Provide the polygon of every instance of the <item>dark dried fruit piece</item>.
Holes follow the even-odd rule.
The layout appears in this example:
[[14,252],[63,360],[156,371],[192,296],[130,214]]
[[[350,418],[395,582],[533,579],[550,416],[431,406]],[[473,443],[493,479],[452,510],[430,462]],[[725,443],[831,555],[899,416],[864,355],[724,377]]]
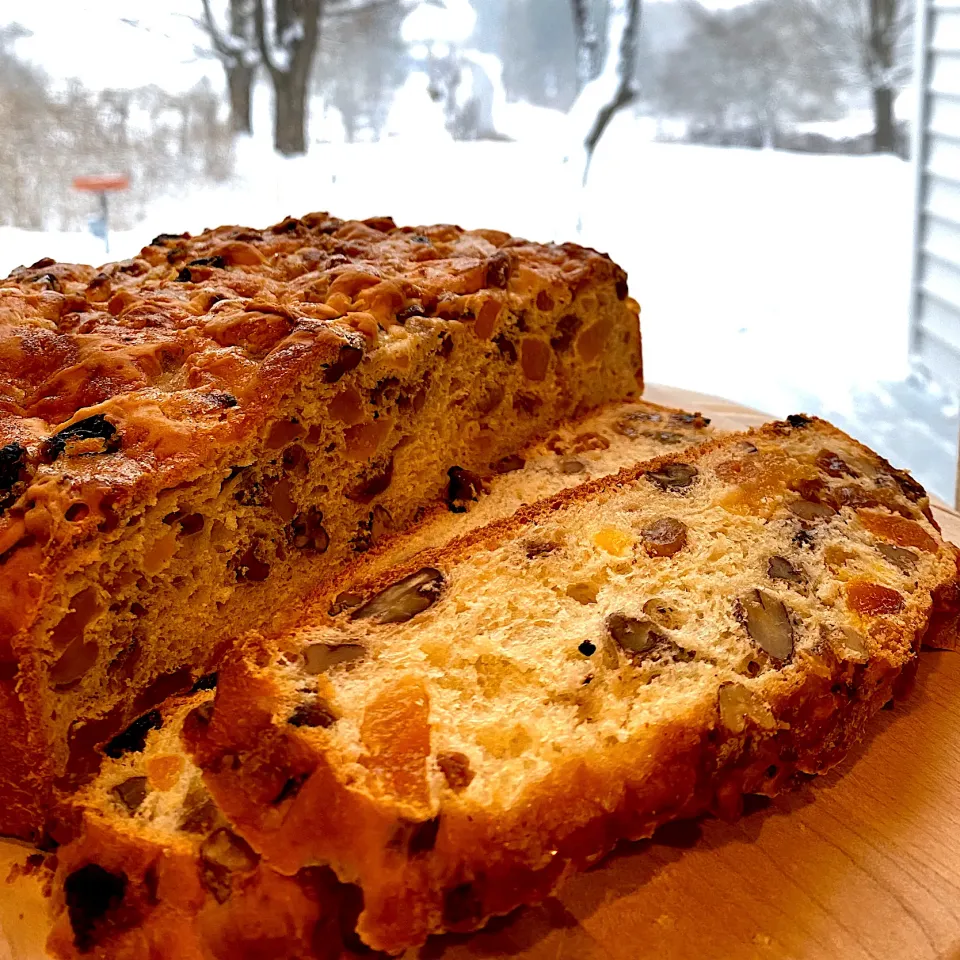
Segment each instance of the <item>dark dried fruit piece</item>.
[[41,446],[41,455],[46,463],[53,463],[64,453],[69,443],[78,443],[88,440],[101,440],[101,450],[86,452],[109,453],[119,449],[120,443],[116,427],[106,419],[105,414],[98,414],[79,421],[64,428],[43,442]]
[[821,449],[817,454],[815,462],[818,468],[832,477],[838,478],[844,475],[855,477],[858,474],[836,453],[826,449]]
[[8,491],[21,479],[22,473],[26,466],[26,450],[20,443],[12,442],[0,448],[0,493]]
[[139,808],[145,799],[148,792],[148,785],[146,776],[134,776],[113,787],[110,792],[126,809],[132,816]]
[[663,490],[679,492],[691,486],[698,475],[698,471],[694,466],[683,463],[669,463],[659,469],[646,472],[644,476]]
[[365,656],[366,651],[363,645],[352,643],[314,643],[306,647],[303,652],[305,672],[311,675],[321,675],[337,665],[356,662]]
[[340,380],[344,375],[358,366],[363,357],[363,347],[350,343],[340,346],[338,359],[327,367],[324,376],[324,382],[329,383],[334,383]]
[[767,573],[770,578],[795,583],[802,583],[804,579],[801,573],[785,558],[781,556],[773,556],[768,559]]
[[288,720],[288,724],[297,727],[328,728],[335,724],[339,718],[327,704],[318,698],[312,701],[298,706]]
[[229,899],[232,889],[232,877],[234,873],[248,873],[255,869],[260,858],[244,839],[225,827],[217,830],[204,840],[200,847],[201,868],[200,872],[202,885],[212,894],[219,904],[223,904]]
[[74,944],[80,952],[88,952],[96,944],[98,928],[107,915],[122,903],[127,887],[127,876],[122,873],[113,873],[96,864],[90,863],[69,874],[64,883],[64,890],[68,916],[74,935]]
[[158,710],[152,710],[132,722],[125,730],[109,741],[103,749],[106,756],[116,759],[129,752],[138,753],[145,749],[147,735],[151,730],[160,729],[163,724],[163,718]]
[[588,640],[583,640],[578,646],[578,650],[583,656],[588,657],[592,656],[596,651],[597,647],[594,643]]
[[926,491],[907,471],[892,469],[891,474],[906,497],[913,502],[918,502],[927,497]]
[[197,679],[189,693],[194,694],[203,691],[211,690],[216,688],[218,680],[218,672],[213,672],[202,676]]
[[455,465],[448,470],[449,481],[445,495],[450,511],[456,513],[464,513],[467,509],[467,503],[477,501],[485,486],[483,480],[473,472]]
[[226,262],[222,256],[214,256],[212,257],[201,257],[188,262],[187,266],[207,266],[222,269],[227,266]]
[[469,758],[461,752],[446,752],[437,754],[437,764],[444,776],[448,785],[455,793],[459,793],[468,787],[475,777],[475,772],[471,769]]
[[486,267],[486,287],[505,289],[508,285],[511,268],[510,256],[503,251],[499,251],[487,260]]
[[434,848],[439,831],[440,823],[440,815],[427,820],[418,822],[401,819],[393,835],[388,842],[389,847],[398,851],[403,851],[408,858],[412,859],[430,852]]
[[192,282],[193,278],[191,272],[187,267],[182,267],[175,278],[175,282]]
[[234,559],[233,563],[236,579],[240,582],[263,582],[270,576],[270,565],[259,558],[256,552],[256,543]]
[[433,568],[428,567],[415,572],[383,590],[351,614],[351,620],[364,619],[371,619],[380,624],[389,624],[405,622],[432,606],[438,599],[445,581],[442,572]]
[[883,556],[905,573],[911,574],[915,571],[918,558],[917,554],[910,550],[889,544],[878,544],[877,549]]
[[369,502],[387,489],[392,481],[393,468],[394,464],[392,455],[378,471],[353,487],[345,491],[346,497],[354,502],[365,504]]
[[683,522],[671,517],[665,517],[657,520],[643,528],[640,533],[644,548],[649,556],[668,557],[673,556],[685,546],[687,541],[687,527]]
[[507,358],[508,362],[512,364],[517,362],[518,356],[516,345],[502,334],[498,334],[492,341],[497,347],[501,355]]
[[310,775],[308,771],[289,778],[284,783],[280,791],[275,798],[271,802],[273,806],[277,806],[297,795]]
[[582,324],[581,319],[573,314],[566,314],[557,322],[556,333],[550,340],[551,347],[556,351],[561,352],[566,351],[571,345]]
[[788,416],[786,421],[791,427],[798,428],[802,428],[808,426],[813,423],[812,419],[804,415],[797,414]]
[[744,627],[753,641],[773,659],[779,662],[785,661],[792,655],[794,647],[794,633],[786,607],[779,599],[766,591],[759,589],[754,589],[738,599],[735,605],[735,615]]

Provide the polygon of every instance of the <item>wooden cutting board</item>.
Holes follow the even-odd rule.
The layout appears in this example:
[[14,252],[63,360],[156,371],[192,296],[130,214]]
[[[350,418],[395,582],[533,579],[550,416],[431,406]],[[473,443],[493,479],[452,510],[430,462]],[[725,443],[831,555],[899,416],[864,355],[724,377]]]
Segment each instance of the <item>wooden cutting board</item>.
[[[877,717],[871,736],[837,769],[785,797],[753,804],[751,812],[735,825],[708,819],[671,825],[650,841],[625,845],[595,869],[573,878],[546,904],[519,912],[470,937],[437,938],[408,960],[469,960],[510,957],[514,960],[636,960],[647,957],[668,960],[795,958],[802,960],[952,960],[960,957],[960,653],[925,652],[913,696]],[[46,904],[32,878],[3,885],[10,864],[23,861],[29,850],[0,842],[0,960],[40,960],[46,924]],[[765,418],[720,400],[673,389],[650,386],[646,398],[670,405],[702,410],[720,427],[738,430]],[[960,514],[938,507],[935,512],[947,538],[960,543]]]

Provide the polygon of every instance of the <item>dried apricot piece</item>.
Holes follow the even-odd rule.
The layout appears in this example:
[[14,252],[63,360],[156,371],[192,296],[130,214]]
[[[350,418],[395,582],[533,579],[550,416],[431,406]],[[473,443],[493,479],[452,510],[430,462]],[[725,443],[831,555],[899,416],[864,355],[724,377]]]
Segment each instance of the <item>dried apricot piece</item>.
[[903,596],[895,590],[873,583],[862,581],[854,581],[846,585],[847,606],[852,610],[862,616],[882,616],[895,614],[903,610]]
[[858,514],[861,522],[868,531],[885,540],[890,541],[901,547],[911,547],[934,554],[937,550],[937,542],[919,523],[897,515],[888,515],[874,511],[860,510]]
[[429,719],[429,695],[422,681],[411,676],[403,678],[380,692],[366,707],[360,730],[361,740],[368,754],[360,760],[376,779],[385,794],[415,806],[428,807],[430,799],[427,777],[427,761],[430,755],[431,729]]

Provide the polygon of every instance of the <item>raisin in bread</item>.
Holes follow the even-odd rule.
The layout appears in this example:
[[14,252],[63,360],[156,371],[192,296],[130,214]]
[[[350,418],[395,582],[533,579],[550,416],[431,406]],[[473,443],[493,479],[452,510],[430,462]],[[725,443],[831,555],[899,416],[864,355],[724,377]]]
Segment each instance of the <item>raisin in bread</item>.
[[624,273],[604,255],[573,245],[535,245],[495,231],[466,231],[450,226],[397,228],[389,218],[350,223],[313,213],[260,231],[228,226],[198,235],[159,236],[134,259],[95,268],[43,260],[0,281],[0,717],[7,733],[0,745],[0,832],[36,836],[50,807],[53,784],[69,791],[91,771],[94,744],[103,742],[138,714],[213,667],[231,639],[370,546],[379,531],[403,527],[445,494],[451,466],[481,473],[567,416],[639,391],[640,352],[637,304],[628,297]]
[[340,957],[343,940],[339,926],[341,916],[355,918],[358,908],[349,888],[339,883],[328,868],[307,868],[288,878],[267,867],[247,843],[234,833],[207,793],[199,770],[181,750],[180,733],[184,717],[213,697],[210,691],[172,699],[150,714],[96,778],[72,797],[76,839],[59,850],[51,911],[56,918],[46,946],[51,957],[126,960],[169,957],[178,960],[233,960],[237,957],[269,957],[273,960]]
[[358,933],[371,947],[397,953],[437,931],[475,929],[489,917],[544,898],[571,870],[593,862],[620,839],[646,837],[662,822],[711,810],[734,814],[744,793],[774,794],[803,774],[816,774],[836,764],[912,669],[924,637],[942,639],[957,627],[957,551],[938,536],[922,489],[876,455],[822,421],[799,417],[733,436],[572,489],[337,596],[321,593],[305,610],[300,627],[252,643],[222,667],[214,706],[189,714],[184,735],[215,800],[240,836],[283,874],[325,864],[363,893]]
[[[358,909],[352,890],[333,883],[331,873],[306,868],[290,880],[268,870],[244,840],[224,832],[229,826],[207,795],[199,770],[182,750],[179,738],[184,715],[213,697],[208,691],[187,700],[177,699],[140,717],[128,734],[113,744],[97,779],[70,800],[74,839],[60,850],[55,912],[60,918],[49,948],[57,957],[72,958],[92,954],[119,959],[162,954],[162,946],[175,933],[182,956],[205,950],[213,956],[269,936],[277,957],[300,956],[311,924],[324,931],[324,942],[339,944],[338,924],[350,930]],[[428,546],[444,545],[487,521],[508,517],[519,507],[555,493],[584,479],[616,472],[623,464],[686,448],[713,435],[707,420],[698,414],[641,402],[616,403],[558,428],[546,441],[531,444],[472,490],[472,498],[431,515],[407,535],[391,539],[365,557],[358,570],[369,576],[403,561]],[[210,856],[222,848],[232,855],[211,865]],[[271,931],[288,924],[290,933],[279,940]],[[275,916],[269,927],[258,904]],[[172,885],[159,879],[171,870]]]

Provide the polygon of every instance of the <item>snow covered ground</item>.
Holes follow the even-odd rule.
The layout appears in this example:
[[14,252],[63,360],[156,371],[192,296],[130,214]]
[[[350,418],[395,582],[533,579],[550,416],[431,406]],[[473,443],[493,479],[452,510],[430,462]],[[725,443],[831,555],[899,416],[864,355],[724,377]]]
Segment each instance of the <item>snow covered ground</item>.
[[[111,259],[132,254],[157,232],[199,229],[225,222],[267,224],[287,214],[322,208],[356,218],[389,212],[400,222],[454,221],[466,226],[494,226],[541,240],[573,238],[581,221],[581,241],[609,252],[629,270],[632,293],[641,301],[647,380],[720,394],[781,416],[799,410],[825,414],[909,469],[942,496],[952,500],[958,417],[954,398],[930,392],[908,379],[907,322],[911,184],[910,167],[896,158],[821,156],[651,143],[649,125],[622,114],[601,143],[586,191],[581,191],[562,148],[554,118],[516,116],[536,135],[516,143],[453,143],[443,137],[398,136],[376,144],[316,144],[307,158],[283,161],[256,141],[241,145],[236,178],[220,189],[197,192],[191,185],[155,204],[135,231],[112,235]],[[0,229],[0,273],[43,256],[90,261],[105,260],[99,240],[81,234],[36,234]]]

